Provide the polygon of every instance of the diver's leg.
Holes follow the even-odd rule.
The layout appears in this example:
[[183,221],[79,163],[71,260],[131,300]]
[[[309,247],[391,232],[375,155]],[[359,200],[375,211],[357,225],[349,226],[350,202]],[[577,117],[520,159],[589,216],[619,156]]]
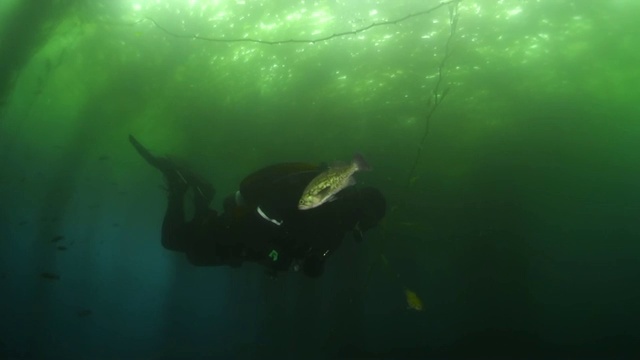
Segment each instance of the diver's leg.
[[245,259],[245,248],[243,244],[235,241],[233,233],[226,223],[223,217],[218,215],[217,211],[209,209],[207,214],[199,218],[194,218],[189,224],[193,230],[191,239],[188,245],[189,247],[186,251],[187,258],[192,265],[199,266],[214,266],[225,265],[235,267],[240,266]]
[[225,252],[224,246],[219,243],[220,239],[227,233],[224,228],[220,227],[218,216],[216,211],[209,209],[207,214],[197,215],[190,224],[193,231],[191,239],[185,252],[188,260],[192,265],[199,266],[215,266],[224,264]]
[[193,177],[190,182],[193,186],[194,197],[193,197],[195,212],[194,218],[196,219],[205,217],[209,217],[211,211],[209,206],[215,195],[215,190],[212,185],[205,181],[199,178]]
[[147,163],[161,171],[167,182],[168,190],[184,194],[189,186],[187,178],[183,169],[179,169],[171,160],[165,157],[154,156],[140,143],[130,134],[129,140],[139,154],[145,159]]
[[[137,151],[148,163],[161,171],[166,178],[169,191],[173,190],[186,191],[189,186],[193,187],[194,197],[195,216],[196,218],[202,215],[207,214],[209,205],[215,195],[215,190],[212,185],[197,174],[187,169],[181,168],[177,166],[169,159],[152,155],[148,150],[130,134],[129,140]],[[182,208],[182,201],[180,203]],[[177,205],[175,208],[178,209]]]
[[169,250],[183,252],[189,248],[189,242],[191,237],[189,224],[185,221],[184,204],[184,194],[175,194],[170,191],[169,194],[167,207],[163,221],[162,227],[161,240],[163,247]]
[[[216,229],[214,225],[218,213],[208,208],[215,194],[215,189],[200,176],[191,171],[177,166],[169,159],[154,156],[130,134],[129,140],[140,155],[150,164],[162,172],[167,183],[168,199],[167,209],[163,221],[161,243],[167,249],[186,253],[192,263],[199,265],[218,265],[220,261],[216,248],[216,235],[207,233]],[[193,188],[193,197],[195,212],[193,219],[187,222],[185,219],[184,198],[189,187]]]
[[188,224],[185,220],[184,203],[184,196],[189,186],[184,175],[176,167],[169,159],[154,156],[141,144],[132,136],[129,135],[129,140],[140,155],[151,165],[161,171],[164,176],[166,182],[168,195],[168,204],[163,221],[161,239],[162,244],[166,249],[184,252],[189,246],[187,242],[190,237]]

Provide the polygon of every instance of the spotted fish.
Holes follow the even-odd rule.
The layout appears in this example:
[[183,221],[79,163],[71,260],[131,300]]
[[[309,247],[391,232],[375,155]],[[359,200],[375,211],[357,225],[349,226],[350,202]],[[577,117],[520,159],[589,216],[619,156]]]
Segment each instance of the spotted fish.
[[298,203],[298,209],[303,210],[313,209],[327,202],[333,201],[337,193],[349,186],[355,184],[355,180],[352,175],[358,171],[367,171],[372,169],[361,155],[356,154],[350,164],[339,165],[331,166],[325,171],[316,176],[306,187]]

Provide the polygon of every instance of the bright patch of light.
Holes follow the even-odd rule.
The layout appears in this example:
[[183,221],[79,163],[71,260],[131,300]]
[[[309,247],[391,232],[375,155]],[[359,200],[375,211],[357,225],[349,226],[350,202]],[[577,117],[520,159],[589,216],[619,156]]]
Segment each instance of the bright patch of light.
[[333,19],[333,16],[322,10],[318,11],[317,11],[312,14],[312,17],[316,18],[319,20],[315,23],[318,24],[322,24],[328,22]]
[[215,20],[227,20],[227,14],[225,11],[221,11],[217,13],[212,17],[211,16],[208,20],[210,21]]
[[195,4],[196,6],[197,0],[189,0],[189,2],[188,2],[190,7],[193,7]]
[[302,16],[300,13],[296,12],[297,13],[294,13],[287,15],[286,20],[289,21],[293,21],[300,20]]
[[522,12],[522,8],[521,7],[517,7],[513,9],[508,11],[507,12],[508,17],[514,16],[520,14]]
[[277,24],[273,23],[270,24],[260,23],[260,28],[263,30],[271,30],[275,28],[276,28]]
[[375,9],[374,9],[370,11],[369,14],[371,16],[377,15],[378,13],[379,12]]
[[143,8],[142,7],[140,4],[136,3],[132,5],[134,6],[133,7],[134,11],[139,11]]
[[432,38],[436,33],[437,32],[430,32],[429,34],[423,35],[422,34],[421,38],[426,39]]

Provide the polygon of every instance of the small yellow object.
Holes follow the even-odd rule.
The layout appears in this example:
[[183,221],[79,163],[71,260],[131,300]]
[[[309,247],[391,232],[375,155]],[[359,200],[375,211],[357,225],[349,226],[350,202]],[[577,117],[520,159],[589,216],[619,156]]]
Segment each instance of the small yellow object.
[[412,291],[408,289],[405,289],[405,293],[407,304],[407,308],[413,310],[417,311],[421,311],[423,310],[423,306],[422,302],[415,292]]

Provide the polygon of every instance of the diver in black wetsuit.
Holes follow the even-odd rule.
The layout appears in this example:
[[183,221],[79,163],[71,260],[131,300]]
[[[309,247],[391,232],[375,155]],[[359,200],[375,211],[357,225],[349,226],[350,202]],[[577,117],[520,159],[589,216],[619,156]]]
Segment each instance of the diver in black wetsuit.
[[[377,225],[385,214],[386,202],[379,190],[369,187],[350,186],[339,192],[335,200],[309,210],[299,210],[297,206],[303,191],[309,182],[324,170],[324,166],[304,163],[285,163],[268,166],[249,175],[241,182],[239,191],[224,200],[222,215],[211,209],[209,205],[215,194],[213,187],[189,170],[178,167],[168,159],[154,156],[133,137],[128,138],[143,159],[163,173],[168,186],[168,205],[162,228],[162,245],[167,249],[185,253],[190,263],[199,266],[215,266],[219,265],[240,266],[245,260],[263,264],[273,275],[279,271],[300,270],[309,277],[317,277],[323,274],[325,259],[339,247],[346,233],[351,232],[357,241],[361,241],[364,232]],[[189,188],[193,188],[195,213],[190,221],[185,220],[184,197]]]

